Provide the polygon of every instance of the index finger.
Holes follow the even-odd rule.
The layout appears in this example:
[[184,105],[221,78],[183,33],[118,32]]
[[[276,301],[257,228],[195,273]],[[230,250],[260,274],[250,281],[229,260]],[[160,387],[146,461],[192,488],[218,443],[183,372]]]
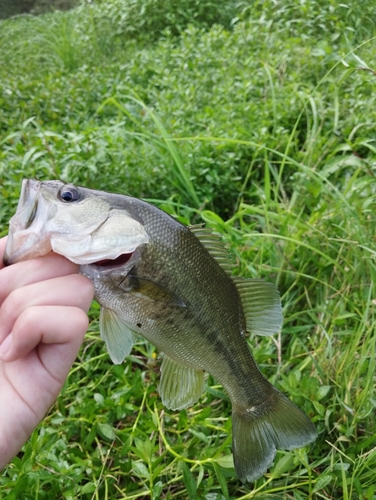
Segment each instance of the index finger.
[[43,281],[62,276],[73,274],[78,274],[79,270],[79,265],[73,263],[60,255],[51,252],[44,256],[24,261],[19,262],[3,268],[0,271],[0,307],[8,295],[12,292],[17,289],[34,283]]

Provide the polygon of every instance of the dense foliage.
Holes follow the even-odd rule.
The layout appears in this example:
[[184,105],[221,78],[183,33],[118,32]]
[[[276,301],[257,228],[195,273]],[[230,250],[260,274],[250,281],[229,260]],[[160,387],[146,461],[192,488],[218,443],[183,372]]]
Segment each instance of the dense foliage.
[[140,341],[127,364],[113,367],[98,337],[97,307],[93,306],[90,332],[64,390],[53,409],[20,454],[0,478],[0,496],[25,499],[82,498],[222,499],[226,498],[375,499],[376,436],[375,431],[375,322],[376,68],[372,67],[376,52],[373,0],[346,4],[337,0],[310,2],[262,0],[255,2],[181,0],[110,0],[106,2],[84,3],[72,11],[11,19],[0,23],[0,232],[5,235],[9,218],[15,209],[22,177],[59,178],[88,186],[150,199],[185,222],[204,221],[222,234],[231,251],[237,274],[266,277],[279,285],[283,298],[285,323],[279,338],[250,338],[250,343],[264,374],[312,417],[320,434],[316,443],[307,449],[278,453],[273,469],[253,485],[240,485],[231,466],[231,414],[227,397],[209,376],[206,395],[191,409],[178,413],[165,410],[158,397],[159,366],[153,347]]

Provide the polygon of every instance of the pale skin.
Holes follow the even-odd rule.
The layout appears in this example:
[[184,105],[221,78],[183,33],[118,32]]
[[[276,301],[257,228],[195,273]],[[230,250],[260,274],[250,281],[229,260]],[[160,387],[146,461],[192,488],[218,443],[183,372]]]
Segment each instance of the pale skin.
[[51,253],[43,257],[5,267],[3,263],[3,255],[7,239],[3,237],[0,241],[0,432],[0,471],[17,454],[32,432],[48,411],[58,395],[74,362],[88,326],[87,312],[92,301],[94,292],[92,284],[87,278],[78,274],[79,267],[61,256]]

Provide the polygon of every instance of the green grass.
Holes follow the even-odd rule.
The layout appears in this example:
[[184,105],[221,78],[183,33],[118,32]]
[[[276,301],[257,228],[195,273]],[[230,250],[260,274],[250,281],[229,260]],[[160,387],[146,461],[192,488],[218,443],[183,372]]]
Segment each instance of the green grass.
[[144,2],[115,0],[37,18],[23,17],[0,23],[0,234],[6,234],[8,219],[14,213],[22,177],[60,178],[83,185],[147,198],[188,224],[203,221],[220,233],[231,251],[235,273],[249,277],[260,276],[277,283],[282,295],[285,321],[282,333],[274,338],[251,337],[249,341],[257,361],[264,374],[311,417],[320,433],[316,442],[305,449],[278,453],[272,469],[252,485],[240,484],[231,465],[231,406],[221,387],[209,376],[205,394],[195,406],[179,413],[164,409],[158,396],[159,360],[154,348],[140,339],[126,363],[113,366],[98,335],[98,306],[92,306],[90,330],[59,399],[19,455],[0,476],[0,497],[12,499],[240,499],[376,499],[374,473],[376,466],[375,326],[376,232],[375,56],[376,44],[371,1],[354,6],[336,2],[261,1],[252,3],[228,3],[221,15],[207,3],[186,0],[184,11],[174,11],[162,0]]

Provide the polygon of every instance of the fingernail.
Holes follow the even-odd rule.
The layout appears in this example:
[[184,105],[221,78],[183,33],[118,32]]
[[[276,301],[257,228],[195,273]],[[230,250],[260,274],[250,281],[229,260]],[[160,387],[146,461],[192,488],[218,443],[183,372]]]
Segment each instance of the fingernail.
[[0,357],[6,355],[10,348],[12,340],[12,334],[9,334],[3,342],[0,347]]

